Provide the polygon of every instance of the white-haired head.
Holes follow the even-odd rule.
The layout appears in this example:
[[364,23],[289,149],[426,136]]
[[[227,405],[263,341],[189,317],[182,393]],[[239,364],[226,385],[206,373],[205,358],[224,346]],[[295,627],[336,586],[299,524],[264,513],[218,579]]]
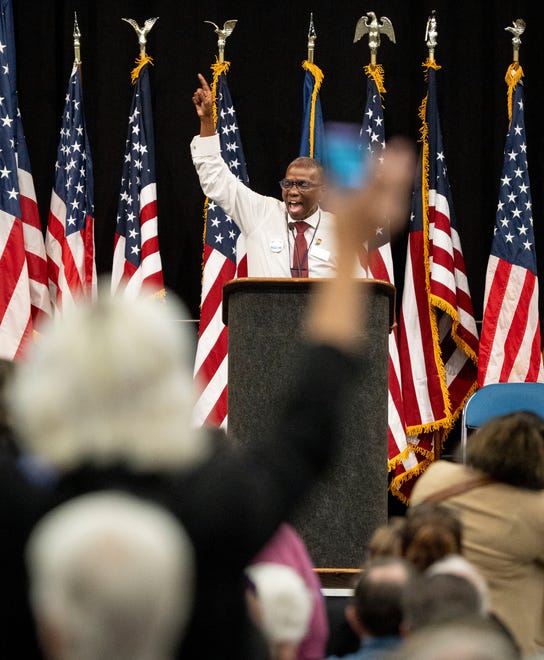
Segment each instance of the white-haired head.
[[8,401],[13,413],[14,423],[24,445],[29,451],[62,470],[67,470],[85,461],[97,464],[125,463],[134,469],[157,469],[185,466],[205,455],[207,448],[203,435],[190,424],[195,397],[193,379],[195,337],[188,326],[186,309],[173,293],[168,293],[164,301],[147,297],[131,300],[100,289],[97,303],[82,302],[42,328],[42,333],[18,368]]
[[181,639],[192,607],[194,586],[194,558],[192,545],[181,524],[167,511],[154,504],[120,492],[98,492],[75,498],[54,509],[38,522],[29,539],[26,550],[26,559],[30,583],[30,599],[45,649],[54,660],[110,658],[118,660],[165,660],[172,657]]
[[284,642],[299,644],[308,631],[313,607],[313,597],[300,575],[293,569],[287,566],[269,562],[259,562],[246,568],[246,572],[250,581],[255,586],[255,594],[259,611],[259,624],[266,639],[270,644],[280,644]]

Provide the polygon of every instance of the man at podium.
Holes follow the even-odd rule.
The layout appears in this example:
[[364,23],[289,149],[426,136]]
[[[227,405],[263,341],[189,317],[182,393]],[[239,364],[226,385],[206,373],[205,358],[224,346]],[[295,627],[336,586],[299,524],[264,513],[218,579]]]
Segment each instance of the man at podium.
[[191,140],[191,154],[204,194],[218,205],[231,217],[245,237],[249,277],[332,277],[336,271],[337,259],[332,214],[320,207],[325,191],[325,179],[323,169],[319,161],[305,157],[296,158],[287,168],[285,176],[280,182],[282,200],[256,193],[236,177],[222,157],[219,136],[216,132],[213,117],[213,101],[210,87],[202,75],[198,74],[200,84],[192,98],[200,123],[200,133]]

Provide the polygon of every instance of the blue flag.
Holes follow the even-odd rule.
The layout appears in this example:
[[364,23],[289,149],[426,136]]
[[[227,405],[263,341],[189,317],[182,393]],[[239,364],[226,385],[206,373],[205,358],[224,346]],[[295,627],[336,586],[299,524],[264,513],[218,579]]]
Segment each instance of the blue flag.
[[300,156],[306,156],[314,158],[325,165],[324,130],[322,111],[319,95],[319,91],[324,77],[321,69],[314,64],[306,60],[302,65],[306,72],[305,74],[303,92],[303,113],[302,132],[299,153]]

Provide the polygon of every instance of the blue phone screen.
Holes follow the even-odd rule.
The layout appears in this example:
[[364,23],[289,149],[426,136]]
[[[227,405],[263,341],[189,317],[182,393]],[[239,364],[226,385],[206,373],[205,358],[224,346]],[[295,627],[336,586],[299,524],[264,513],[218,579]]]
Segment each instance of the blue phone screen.
[[325,127],[325,140],[327,155],[328,174],[333,185],[342,188],[359,188],[363,183],[367,169],[368,162],[368,150],[361,148],[360,125],[347,122],[326,122]]

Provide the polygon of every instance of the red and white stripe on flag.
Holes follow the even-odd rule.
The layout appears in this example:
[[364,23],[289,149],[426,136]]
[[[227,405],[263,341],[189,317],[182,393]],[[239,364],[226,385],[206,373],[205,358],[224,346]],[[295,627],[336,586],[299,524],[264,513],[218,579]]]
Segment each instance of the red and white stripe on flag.
[[6,359],[16,359],[21,357],[26,343],[31,337],[33,328],[28,268],[24,244],[23,225],[22,220],[0,210],[0,271],[2,275],[2,285],[0,289],[0,357]]
[[526,268],[508,262],[491,254],[488,264],[484,300],[484,318],[480,342],[480,386],[498,382],[531,382],[544,380],[542,363],[540,329],[538,306],[538,284],[536,276]]
[[195,383],[200,392],[194,408],[193,419],[194,426],[226,426],[228,415],[228,330],[222,320],[222,297],[224,284],[236,276],[236,268],[234,262],[226,257],[219,251],[212,248],[208,243],[204,245],[204,256],[199,333],[194,370]]
[[127,247],[127,239],[125,234],[116,232],[114,238],[114,250],[112,272],[112,291],[123,290],[123,295],[130,297],[137,297],[142,291],[159,292],[164,288],[162,265],[159,249],[157,199],[155,183],[150,183],[141,189],[139,193],[140,214],[139,219],[141,238],[141,251],[139,257],[139,263],[136,267],[131,260],[125,258]]
[[97,278],[94,254],[94,220],[90,215],[86,216],[85,229],[66,235],[66,203],[52,190],[46,238],[46,248],[48,260],[49,276],[49,286],[54,305],[57,313],[61,313],[63,309],[74,304],[81,298],[95,299],[96,294]]
[[32,316],[35,323],[50,316],[51,312],[50,299],[47,282],[47,265],[45,245],[39,215],[33,179],[31,173],[19,167],[18,172],[21,212],[23,223],[24,244],[29,277],[30,297]]

